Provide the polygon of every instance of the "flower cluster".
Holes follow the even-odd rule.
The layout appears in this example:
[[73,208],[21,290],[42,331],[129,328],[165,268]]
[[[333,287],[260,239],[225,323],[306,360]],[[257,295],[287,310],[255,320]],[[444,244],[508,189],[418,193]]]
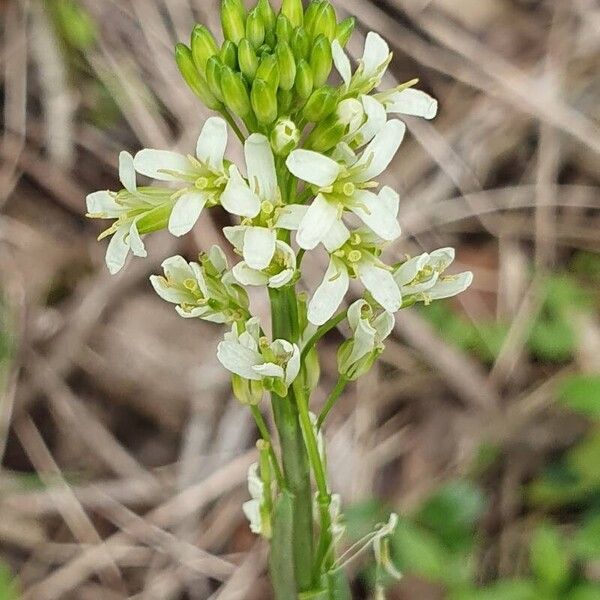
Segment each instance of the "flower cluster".
[[[150,277],[154,290],[184,318],[198,318],[232,327],[218,347],[217,358],[231,372],[234,395],[252,410],[269,453],[261,452],[261,465],[249,470],[251,500],[243,506],[254,531],[277,540],[274,501],[287,485],[257,407],[266,392],[271,392],[283,451],[295,445],[282,443],[295,425],[300,426],[318,491],[320,541],[314,569],[333,571],[335,546],[343,529],[338,496],[332,496],[323,478],[326,469],[320,424],[346,384],[367,372],[379,356],[394,326],[394,313],[413,304],[454,296],[470,286],[473,274],[445,275],[455,255],[449,247],[389,265],[384,259],[386,248],[400,237],[398,192],[377,182],[394,158],[407,131],[401,115],[431,119],[437,115],[437,102],[411,81],[389,90],[378,90],[392,57],[388,44],[376,32],[367,33],[363,54],[354,70],[344,48],[354,29],[353,17],[340,22],[329,0],[311,0],[305,11],[301,0],[284,0],[278,14],[267,0],[260,0],[248,11],[240,0],[222,0],[221,17],[224,41],[221,45],[204,25],[194,27],[189,45],[177,44],[175,58],[185,82],[208,108],[218,113],[203,124],[194,154],[143,148],[134,156],[122,151],[119,162],[120,190],[94,192],[87,197],[88,217],[114,220],[99,238],[111,237],[105,258],[111,274],[122,269],[129,253],[146,257],[143,236],[164,228],[177,237],[191,232],[204,210],[221,209],[230,223],[223,230],[230,255],[238,257],[230,269],[225,252],[216,246],[192,263],[178,255],[163,262],[164,275]],[[319,418],[310,415],[308,397],[317,384],[319,369],[315,344],[326,332],[346,319],[352,335],[338,349],[338,368],[341,382]],[[297,293],[305,252],[319,249],[329,257],[321,283],[313,291]],[[246,290],[249,285],[268,290],[272,312],[272,335],[252,315]],[[396,524],[394,520],[372,536],[378,562],[392,572],[386,541]],[[227,159],[228,131],[232,131],[243,145],[244,166]],[[353,279],[361,283],[366,292],[347,309],[341,308]],[[278,476],[277,485],[264,475],[272,469]],[[284,399],[296,408],[288,410],[276,404]],[[138,175],[151,180],[149,185],[138,185]],[[295,568],[301,573],[304,564],[299,558]]]

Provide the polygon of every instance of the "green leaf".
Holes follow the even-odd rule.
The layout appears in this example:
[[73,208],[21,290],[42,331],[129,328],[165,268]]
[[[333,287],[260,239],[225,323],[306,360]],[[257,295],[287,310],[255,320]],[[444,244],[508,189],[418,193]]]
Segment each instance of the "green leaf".
[[600,375],[576,375],[568,378],[564,381],[559,391],[559,402],[574,411],[593,418],[600,418]]
[[549,600],[548,596],[538,590],[534,582],[527,580],[514,580],[512,581],[502,581],[486,588],[467,590],[456,592],[451,596],[452,600],[543,600]]
[[571,568],[570,559],[566,551],[564,542],[557,528],[549,524],[544,524],[537,528],[531,541],[530,550],[530,559],[532,570],[541,585],[548,591],[555,592],[562,590],[566,585],[571,575]]
[[600,559],[600,514],[596,514],[587,519],[575,534],[574,541],[574,550],[578,558],[585,560],[596,560]]
[[544,319],[539,320],[533,327],[529,340],[529,347],[532,353],[539,359],[550,362],[565,362],[571,359],[574,353],[576,342],[575,335],[569,322],[561,318],[556,320]]
[[600,597],[600,585],[596,584],[588,583],[579,585],[572,590],[566,595],[565,600],[598,600]]

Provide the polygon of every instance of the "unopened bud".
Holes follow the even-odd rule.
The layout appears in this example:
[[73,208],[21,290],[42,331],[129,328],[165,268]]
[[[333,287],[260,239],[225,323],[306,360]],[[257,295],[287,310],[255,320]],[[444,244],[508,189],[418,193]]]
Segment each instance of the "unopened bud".
[[280,76],[278,62],[277,58],[271,54],[267,54],[262,57],[256,73],[256,78],[261,79],[272,87],[273,91],[275,92],[279,86]]
[[317,38],[321,34],[325,36],[331,42],[335,39],[337,24],[337,18],[334,7],[329,2],[322,2],[316,12],[314,22],[312,29],[312,34],[313,38]]
[[251,112],[251,107],[249,95],[241,73],[235,73],[229,66],[224,66],[221,72],[221,88],[223,95],[224,101],[228,109],[237,115],[243,118]]
[[310,56],[310,39],[308,34],[302,26],[294,30],[292,34],[290,44],[297,62],[303,60],[308,60]]
[[338,94],[337,90],[329,86],[325,86],[314,91],[310,97],[304,108],[303,113],[306,119],[310,122],[320,122],[334,111],[338,103]]
[[301,60],[297,65],[297,69],[295,85],[295,89],[299,97],[303,100],[307,100],[310,96],[313,90],[314,85],[313,80],[313,74],[309,65],[305,60]]
[[287,157],[291,151],[295,149],[299,143],[301,134],[295,123],[289,119],[280,119],[276,124],[271,133],[270,140],[273,151],[276,155],[283,157]]
[[263,44],[265,37],[265,26],[257,8],[254,8],[248,15],[246,22],[246,37],[252,44],[255,48],[259,48]]
[[311,0],[305,12],[304,19],[304,27],[308,34],[313,37],[312,33],[315,23],[316,16],[319,8],[323,4],[324,0]]
[[213,56],[208,61],[206,67],[206,79],[210,90],[213,95],[221,101],[223,101],[223,96],[221,88],[221,73],[223,66],[220,60],[217,56]]
[[244,76],[250,81],[254,80],[259,63],[253,46],[248,39],[243,38],[240,42],[238,49],[238,61],[240,69]]
[[281,7],[281,14],[286,16],[289,20],[293,27],[298,27],[303,24],[304,10],[302,3],[302,0],[283,0]]
[[193,29],[191,37],[191,50],[193,60],[197,68],[201,73],[205,73],[206,65],[209,59],[218,53],[219,49],[217,44],[212,34],[207,28],[202,25],[198,24]]
[[279,87],[287,92],[293,88],[296,76],[296,65],[293,53],[289,45],[285,42],[281,42],[277,45],[276,54],[278,63],[279,77]]
[[222,64],[229,67],[235,71],[238,69],[237,52],[237,46],[232,42],[228,40],[225,40],[220,50],[219,55]]
[[260,16],[265,27],[265,30],[268,31],[274,29],[276,20],[276,15],[269,1],[270,0],[260,0],[257,4],[256,9]]
[[321,34],[316,39],[311,53],[310,64],[313,74],[315,89],[325,84],[330,75],[333,64],[331,45],[327,37]]
[[336,38],[342,47],[342,48],[346,46],[354,31],[356,23],[355,17],[349,17],[337,25],[336,34]]
[[284,90],[280,88],[277,93],[278,102],[279,110],[279,114],[287,114],[291,109],[294,98],[294,94],[293,90]]
[[348,127],[339,121],[336,114],[334,113],[316,125],[308,137],[305,144],[306,148],[317,152],[324,153],[334,148],[342,139]]
[[225,39],[232,41],[236,46],[245,35],[245,10],[241,0],[222,0],[221,11],[221,23]]
[[221,106],[220,102],[211,92],[206,82],[198,70],[193,60],[191,50],[182,43],[176,45],[175,56],[178,67],[185,81],[190,88],[201,100],[207,107],[213,110],[218,110]]
[[276,26],[276,35],[278,42],[288,42],[290,41],[293,28],[288,18],[285,15],[281,14],[277,17]]
[[251,104],[257,119],[261,124],[268,125],[272,123],[277,118],[278,108],[276,93],[270,84],[258,78],[254,80],[251,93]]
[[236,374],[232,374],[232,390],[238,401],[245,405],[257,405],[261,402],[264,392],[264,388],[260,381],[247,380]]

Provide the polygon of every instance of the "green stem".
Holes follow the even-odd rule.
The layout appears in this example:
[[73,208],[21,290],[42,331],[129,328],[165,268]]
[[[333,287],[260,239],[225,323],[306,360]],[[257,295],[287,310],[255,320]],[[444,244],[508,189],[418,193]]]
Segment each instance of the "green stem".
[[304,362],[308,354],[315,344],[325,335],[331,330],[336,327],[339,323],[345,319],[347,315],[347,311],[345,310],[336,315],[319,327],[303,348],[301,356],[301,361]]
[[285,489],[285,483],[282,471],[277,457],[274,450],[271,436],[266,423],[259,408],[255,405],[251,405],[251,411],[262,438],[269,446],[269,455],[275,471],[275,475],[280,489]]
[[322,426],[324,421],[332,409],[343,392],[349,380],[344,376],[340,376],[334,388],[330,394],[321,412],[318,417],[317,422],[317,429],[320,429]]

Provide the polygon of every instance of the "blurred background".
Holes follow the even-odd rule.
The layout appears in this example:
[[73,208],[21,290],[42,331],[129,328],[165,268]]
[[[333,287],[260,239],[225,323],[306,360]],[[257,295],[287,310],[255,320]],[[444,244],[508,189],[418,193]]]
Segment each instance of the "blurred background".
[[[344,497],[350,541],[394,509],[403,516],[393,541],[393,554],[405,578],[389,589],[389,599],[600,600],[600,125],[600,7],[595,0],[336,0],[339,16],[356,15],[359,27],[348,49],[359,57],[366,32],[376,30],[389,40],[395,55],[385,87],[419,76],[420,86],[441,101],[436,121],[406,120],[410,132],[385,180],[401,192],[402,238],[391,251],[399,256],[451,244],[457,248],[457,269],[475,271],[474,287],[455,301],[402,311],[378,368],[351,387],[332,415],[327,433],[333,487]],[[85,195],[91,191],[117,187],[118,150],[148,147],[191,149],[207,114],[181,80],[172,56],[175,41],[187,41],[195,21],[218,29],[217,0],[4,0],[1,4],[0,78],[3,127],[0,144],[0,599],[269,599],[265,545],[250,534],[240,506],[247,497],[246,476],[257,434],[247,413],[230,395],[227,374],[215,361],[219,327],[183,320],[152,292],[147,279],[165,257],[180,252],[190,259],[220,239],[225,216],[211,211],[185,239],[152,235],[147,260],[132,260],[120,276],[110,277],[103,263],[106,242],[97,244],[98,223],[85,220]],[[323,344],[323,379],[314,401],[317,407],[335,380],[336,333]],[[350,565],[356,598],[370,598],[371,566],[368,556]],[[309,287],[318,281],[323,263],[306,264]],[[265,298],[255,296],[256,311],[264,312]]]

